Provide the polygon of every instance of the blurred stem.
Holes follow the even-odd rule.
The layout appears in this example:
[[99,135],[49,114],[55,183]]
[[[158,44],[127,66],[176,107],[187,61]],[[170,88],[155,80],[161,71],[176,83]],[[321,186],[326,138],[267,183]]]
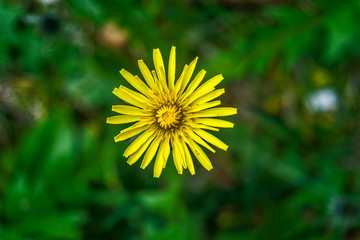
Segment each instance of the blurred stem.
[[269,157],[265,157],[263,158],[259,158],[257,161],[261,167],[266,168],[266,170],[279,177],[285,180],[298,187],[310,188],[315,194],[319,194],[322,196],[332,196],[336,195],[336,191],[329,185],[327,185],[318,180],[312,179],[307,176],[301,171],[286,164],[281,161],[274,161]]

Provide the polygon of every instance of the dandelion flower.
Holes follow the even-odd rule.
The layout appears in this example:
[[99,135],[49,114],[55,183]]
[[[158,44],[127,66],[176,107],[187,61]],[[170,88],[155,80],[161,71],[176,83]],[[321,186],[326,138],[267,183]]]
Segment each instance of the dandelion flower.
[[193,176],[195,171],[191,152],[205,169],[210,171],[213,167],[209,159],[200,146],[201,145],[212,152],[216,152],[210,144],[226,151],[229,146],[205,130],[217,131],[221,128],[231,128],[235,125],[230,122],[214,118],[233,115],[237,113],[237,109],[230,107],[215,107],[221,104],[220,100],[214,100],[225,92],[225,89],[214,89],[224,79],[221,74],[213,77],[201,84],[207,71],[202,70],[191,80],[198,58],[197,56],[189,65],[185,65],[179,78],[175,82],[176,54],[176,47],[171,47],[167,75],[166,74],[163,59],[159,49],[153,49],[153,58],[155,70],[150,71],[142,59],[138,61],[139,67],[145,81],[123,69],[119,72],[137,92],[121,85],[112,91],[116,96],[131,105],[113,105],[111,110],[121,115],[108,117],[106,122],[110,124],[117,124],[134,123],[133,125],[123,130],[114,138],[115,142],[122,141],[137,136],[133,142],[128,146],[123,155],[128,158],[127,163],[132,165],[144,155],[140,168],[145,169],[155,157],[155,162],[153,176],[158,178],[165,167],[170,154],[172,151],[173,161],[178,173],[182,174],[184,169],[188,169]]

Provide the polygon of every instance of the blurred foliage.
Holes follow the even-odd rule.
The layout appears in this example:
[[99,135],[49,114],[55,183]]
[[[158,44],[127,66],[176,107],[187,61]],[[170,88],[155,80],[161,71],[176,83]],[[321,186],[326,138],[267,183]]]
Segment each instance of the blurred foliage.
[[[311,240],[360,239],[360,43],[360,1],[306,0],[189,0],[161,1],[139,0],[46,0],[28,1],[2,0],[0,7],[0,240],[25,239],[226,239],[307,239]],[[236,128],[220,131],[221,138],[230,145],[229,150],[210,155],[215,169],[207,173],[196,163],[197,175],[178,176],[170,162],[160,179],[152,179],[152,166],[145,170],[127,165],[122,153],[129,143],[113,143],[113,137],[122,126],[106,126],[105,120],[117,98],[111,94],[113,88],[125,83],[117,71],[123,67],[138,74],[137,59],[143,59],[151,66],[153,48],[160,48],[166,60],[172,45],[177,46],[178,68],[199,55],[200,59],[197,69],[206,68],[208,77],[221,72],[225,78],[222,85],[228,92],[221,100],[227,105],[237,107],[239,113],[234,119]]]

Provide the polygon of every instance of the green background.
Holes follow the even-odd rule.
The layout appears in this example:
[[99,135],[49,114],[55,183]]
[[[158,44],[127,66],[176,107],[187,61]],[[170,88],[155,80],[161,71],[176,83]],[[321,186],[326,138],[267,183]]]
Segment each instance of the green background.
[[[130,239],[226,239],[265,240],[307,239],[311,240],[360,239],[360,40],[360,1],[306,0],[179,0],[175,1],[127,0],[110,0],[22,1],[0,1],[0,240],[25,239],[80,239],[95,240]],[[178,176],[171,160],[159,179],[152,178],[153,163],[145,170],[139,169],[140,161],[130,167],[122,155],[129,141],[114,143],[113,138],[123,126],[105,124],[106,117],[111,116],[111,105],[121,103],[110,91],[126,82],[118,72],[122,67],[140,76],[136,60],[143,59],[152,68],[152,48],[160,48],[166,63],[172,45],[177,46],[177,73],[198,55],[200,59],[196,71],[207,70],[206,78],[222,73],[225,79],[219,86],[227,89],[221,98],[223,105],[237,107],[238,115],[226,119],[235,122],[235,127],[215,134],[230,146],[228,151],[207,152],[214,166],[209,173],[195,162],[196,174],[192,177],[188,171]]]

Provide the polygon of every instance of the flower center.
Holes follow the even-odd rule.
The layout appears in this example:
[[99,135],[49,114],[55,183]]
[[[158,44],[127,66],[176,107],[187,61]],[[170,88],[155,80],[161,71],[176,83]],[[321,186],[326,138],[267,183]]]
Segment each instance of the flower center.
[[165,129],[169,129],[177,127],[181,121],[182,116],[180,108],[174,105],[164,105],[156,111],[156,118],[157,122],[161,128]]

